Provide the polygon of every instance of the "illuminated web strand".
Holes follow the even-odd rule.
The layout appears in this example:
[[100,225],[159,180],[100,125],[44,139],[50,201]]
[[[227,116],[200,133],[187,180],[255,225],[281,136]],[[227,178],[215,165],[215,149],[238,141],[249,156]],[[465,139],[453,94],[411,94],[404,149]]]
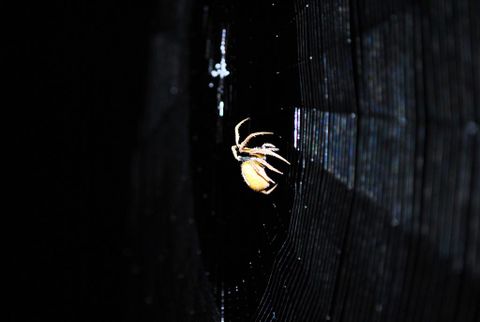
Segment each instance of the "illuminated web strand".
[[215,64],[215,69],[210,72],[211,76],[215,78],[219,76],[219,83],[217,89],[217,108],[219,116],[223,118],[224,112],[224,107],[225,105],[222,97],[224,85],[222,80],[230,74],[227,68],[226,55],[226,40],[227,34],[226,29],[222,29],[221,41],[220,48],[221,56],[220,63]]

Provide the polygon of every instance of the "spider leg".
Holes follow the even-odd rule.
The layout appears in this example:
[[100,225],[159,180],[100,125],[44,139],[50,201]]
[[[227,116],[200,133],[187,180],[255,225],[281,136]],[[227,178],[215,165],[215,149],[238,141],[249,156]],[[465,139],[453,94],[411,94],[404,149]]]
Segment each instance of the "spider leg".
[[267,149],[273,151],[278,151],[279,149],[274,145],[270,143],[265,143],[260,147],[263,149]]
[[238,123],[235,127],[235,141],[237,146],[239,146],[239,141],[240,137],[239,130],[240,126],[245,122],[250,119],[248,116],[247,118]]
[[269,169],[280,174],[282,174],[284,173],[275,168],[266,161],[264,159],[258,158],[254,158],[254,160],[255,160]]
[[237,146],[235,145],[234,144],[231,148],[233,155],[236,160],[241,161],[239,154],[238,156]]
[[240,151],[244,148],[249,141],[253,138],[260,135],[270,135],[274,133],[272,132],[254,132],[256,133],[252,133],[245,138],[245,139],[239,146]]
[[253,163],[252,164],[254,169],[257,173],[259,175],[263,178],[270,183],[276,184],[275,183],[275,181],[270,178],[266,173],[263,167],[260,165]]
[[285,159],[276,153],[271,150],[267,149],[257,148],[251,148],[250,150],[249,148],[249,153],[251,153],[256,154],[256,153],[260,154],[269,155],[277,158],[285,162],[290,165],[290,162]]
[[271,193],[277,186],[277,185],[276,183],[273,187],[268,190],[260,191],[262,193],[267,195]]

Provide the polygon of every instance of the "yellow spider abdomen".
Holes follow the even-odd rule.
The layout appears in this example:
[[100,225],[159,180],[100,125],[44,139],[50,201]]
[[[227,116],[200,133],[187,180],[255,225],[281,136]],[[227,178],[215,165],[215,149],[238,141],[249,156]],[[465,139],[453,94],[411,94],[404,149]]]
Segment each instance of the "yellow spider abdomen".
[[244,180],[249,187],[253,190],[259,192],[264,190],[269,187],[270,183],[256,172],[255,167],[262,166],[254,160],[249,160],[245,161],[241,164],[241,172]]

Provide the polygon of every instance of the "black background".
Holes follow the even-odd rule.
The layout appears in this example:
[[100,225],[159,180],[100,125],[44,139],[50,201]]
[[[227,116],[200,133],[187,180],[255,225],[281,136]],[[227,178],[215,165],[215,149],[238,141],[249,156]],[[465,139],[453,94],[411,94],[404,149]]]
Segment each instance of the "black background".
[[55,2],[47,4],[25,4],[4,11],[13,18],[8,33],[14,42],[7,44],[7,63],[14,73],[9,83],[15,85],[15,92],[6,91],[16,115],[14,142],[19,161],[14,165],[20,169],[14,187],[21,197],[15,201],[13,218],[17,228],[8,247],[14,251],[13,276],[8,282],[12,288],[8,312],[10,321],[27,321],[45,319],[60,321],[120,321],[126,316],[129,293],[128,280],[130,275],[124,249],[127,242],[126,218],[131,211],[132,152],[137,140],[138,121],[144,107],[148,66],[148,37],[157,27],[150,17],[162,11],[157,3],[145,2],[143,6],[119,4],[113,2],[85,3]]

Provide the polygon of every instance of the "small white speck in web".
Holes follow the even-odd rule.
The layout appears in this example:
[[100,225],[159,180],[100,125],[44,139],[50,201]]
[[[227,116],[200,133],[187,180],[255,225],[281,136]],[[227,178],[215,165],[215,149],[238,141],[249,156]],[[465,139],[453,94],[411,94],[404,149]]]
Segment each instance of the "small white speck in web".
[[[226,29],[222,29],[221,38],[220,51],[221,55],[220,62],[215,64],[213,70],[209,69],[211,76],[215,78],[218,77],[217,92],[216,97],[217,95],[217,109],[219,117],[223,117],[225,113],[224,112],[225,108],[224,93],[224,78],[228,76],[230,73],[227,68],[226,55],[226,41],[227,33]],[[208,86],[212,89],[214,87],[213,82],[210,82]]]
[[222,322],[226,321],[224,319],[224,308],[225,310],[224,301],[224,290],[222,286],[221,295],[221,312],[220,310],[221,316],[221,322]]
[[223,117],[224,113],[224,102],[222,101],[220,101],[218,105],[218,113],[220,117]]
[[229,75],[230,73],[227,68],[226,55],[226,29],[222,29],[221,46],[220,44],[221,58],[220,63],[215,64],[215,69],[211,71],[212,78],[213,77],[220,77],[220,79],[222,79]]

